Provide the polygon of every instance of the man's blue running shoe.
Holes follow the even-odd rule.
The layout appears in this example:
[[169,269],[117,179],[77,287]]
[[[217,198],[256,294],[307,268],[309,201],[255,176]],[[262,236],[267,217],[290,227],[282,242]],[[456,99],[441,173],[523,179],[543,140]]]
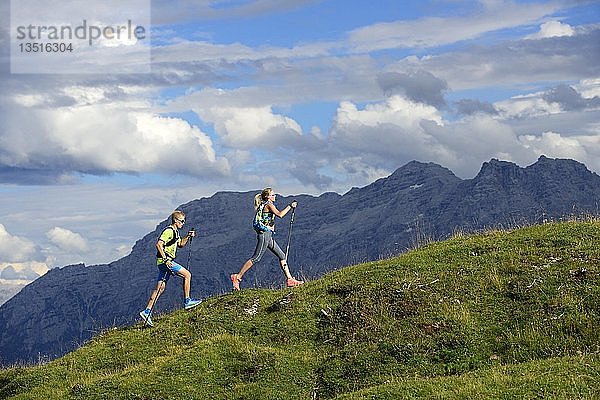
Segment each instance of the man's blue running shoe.
[[146,325],[153,327],[153,323],[151,318],[151,314],[150,312],[146,312],[146,310],[144,310],[139,313]]
[[191,298],[189,298],[185,300],[185,304],[184,308],[187,309],[185,310],[193,308],[199,305],[202,301],[203,300],[198,300]]

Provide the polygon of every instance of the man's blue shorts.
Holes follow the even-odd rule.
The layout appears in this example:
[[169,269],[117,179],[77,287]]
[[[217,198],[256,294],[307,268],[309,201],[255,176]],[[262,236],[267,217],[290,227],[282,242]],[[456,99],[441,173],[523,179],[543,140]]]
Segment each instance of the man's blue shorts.
[[183,267],[179,264],[173,261],[171,266],[170,268],[164,263],[157,265],[159,271],[158,273],[157,280],[158,282],[163,281],[167,283],[171,276],[177,274]]

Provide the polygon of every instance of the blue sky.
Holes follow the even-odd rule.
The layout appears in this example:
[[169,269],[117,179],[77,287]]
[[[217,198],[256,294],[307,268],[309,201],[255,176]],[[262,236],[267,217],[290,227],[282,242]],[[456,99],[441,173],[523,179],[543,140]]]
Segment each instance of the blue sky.
[[[0,286],[22,285],[49,268],[82,262],[86,264],[109,262],[128,253],[135,240],[150,231],[178,205],[223,190],[256,190],[273,185],[278,192],[319,194],[328,190],[343,193],[352,187],[366,185],[412,160],[439,163],[463,178],[475,177],[482,163],[494,157],[527,166],[542,156],[577,159],[597,174],[600,170],[600,6],[597,1],[431,0],[427,1],[195,0],[156,1],[143,0],[70,3],[24,0],[12,4],[5,0],[1,3],[0,74]],[[29,16],[39,24],[65,24],[85,20],[107,25],[129,18],[146,25],[152,37],[136,41],[99,41],[96,46],[79,47],[74,60],[64,55],[15,55],[14,24]],[[37,73],[21,73],[28,67]]]

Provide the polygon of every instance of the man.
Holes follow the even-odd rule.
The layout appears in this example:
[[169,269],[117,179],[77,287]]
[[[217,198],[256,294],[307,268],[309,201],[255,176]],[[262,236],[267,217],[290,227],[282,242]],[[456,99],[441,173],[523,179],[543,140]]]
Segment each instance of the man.
[[179,237],[179,231],[183,226],[185,222],[185,215],[181,210],[176,210],[171,215],[171,224],[163,230],[156,244],[157,254],[157,267],[158,269],[157,284],[148,301],[146,309],[139,313],[146,325],[153,326],[151,317],[152,309],[158,299],[163,292],[171,275],[176,275],[183,278],[183,289],[185,301],[184,306],[185,309],[190,309],[200,304],[202,300],[196,300],[190,297],[191,281],[191,273],[185,268],[174,261],[177,248],[181,248],[185,246],[190,238],[195,236],[195,232],[191,229],[184,238]]

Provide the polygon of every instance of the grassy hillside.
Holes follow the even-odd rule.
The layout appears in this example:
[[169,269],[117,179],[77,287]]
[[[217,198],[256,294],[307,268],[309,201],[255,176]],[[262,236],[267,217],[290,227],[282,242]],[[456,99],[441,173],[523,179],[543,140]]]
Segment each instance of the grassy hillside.
[[456,237],[446,242],[434,243],[396,258],[345,268],[292,290],[247,290],[212,298],[193,311],[182,310],[155,318],[155,328],[144,328],[140,325],[107,331],[79,350],[46,365],[0,371],[0,398],[34,399],[266,399],[535,398],[582,399],[600,398],[600,222],[572,222],[531,227],[509,232],[494,231],[474,236]]

